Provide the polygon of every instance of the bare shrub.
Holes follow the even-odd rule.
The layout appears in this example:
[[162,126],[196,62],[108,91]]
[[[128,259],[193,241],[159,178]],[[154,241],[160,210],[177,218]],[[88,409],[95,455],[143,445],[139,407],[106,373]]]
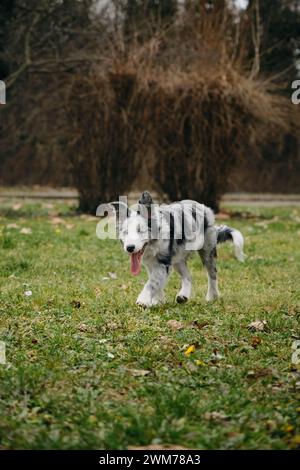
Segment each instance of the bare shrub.
[[229,175],[237,160],[247,158],[252,150],[257,152],[261,145],[276,139],[289,130],[290,105],[287,99],[279,95],[270,80],[259,79],[252,70],[251,64],[243,62],[243,48],[241,42],[237,40],[232,18],[228,18],[226,10],[221,8],[213,12],[201,11],[201,15],[194,17],[189,10],[167,30],[156,32],[150,40],[122,41],[119,36],[107,54],[100,69],[83,80],[78,78],[73,87],[69,103],[76,136],[74,151],[72,159],[76,177],[76,183],[81,195],[81,209],[92,210],[99,201],[111,199],[129,189],[141,166],[141,159],[150,154],[154,156],[154,161],[148,162],[149,176],[160,190],[172,200],[190,198],[200,201],[217,210],[220,198],[226,189]]
[[93,74],[84,78],[77,76],[71,89],[67,106],[69,118],[74,135],[70,151],[75,185],[79,191],[80,199],[80,210],[94,212],[99,203],[115,199],[129,189],[139,170],[138,153],[143,135],[143,131],[140,127],[140,122],[144,107],[141,96],[137,92],[136,76],[127,71],[115,70],[105,74]]

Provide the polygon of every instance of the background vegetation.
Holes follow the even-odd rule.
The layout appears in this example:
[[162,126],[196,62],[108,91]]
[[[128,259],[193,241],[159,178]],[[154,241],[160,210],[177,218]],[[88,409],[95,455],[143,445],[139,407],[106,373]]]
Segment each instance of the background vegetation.
[[[81,193],[81,209],[93,212],[96,202],[110,198],[134,185],[141,170],[145,176],[144,181],[174,199],[186,196],[201,200],[216,208],[221,194],[228,188],[268,190],[298,191],[299,161],[298,128],[299,110],[290,104],[290,84],[297,76],[296,66],[299,59],[299,2],[286,0],[272,2],[252,0],[245,10],[239,10],[231,1],[130,1],[96,2],[92,0],[36,1],[12,0],[1,4],[1,33],[0,72],[8,87],[8,104],[0,109],[3,114],[0,152],[1,182],[6,184],[25,183],[31,184],[76,185]],[[174,181],[174,166],[180,170]]]

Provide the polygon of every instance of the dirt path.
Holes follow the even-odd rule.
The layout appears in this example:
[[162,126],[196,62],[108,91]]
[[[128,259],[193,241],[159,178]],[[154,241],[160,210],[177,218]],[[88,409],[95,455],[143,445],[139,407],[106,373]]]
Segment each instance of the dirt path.
[[[78,198],[78,193],[76,189],[72,188],[58,188],[40,187],[37,186],[33,187],[0,187],[0,202],[8,202],[8,200],[26,200],[30,201],[37,200],[67,200],[76,202]],[[227,193],[222,199],[222,203],[228,206],[244,205],[247,206],[265,206],[269,207],[288,206],[300,206],[300,194],[281,194],[243,193]],[[138,198],[139,192],[135,192],[129,193],[129,199],[133,201]]]

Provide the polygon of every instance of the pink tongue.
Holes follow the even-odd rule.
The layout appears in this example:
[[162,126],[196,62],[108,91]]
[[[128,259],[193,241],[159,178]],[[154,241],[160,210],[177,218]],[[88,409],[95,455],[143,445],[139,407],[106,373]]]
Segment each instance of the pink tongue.
[[141,255],[140,257],[139,253],[133,253],[130,258],[131,264],[130,268],[131,272],[133,275],[137,275],[140,273],[141,267]]

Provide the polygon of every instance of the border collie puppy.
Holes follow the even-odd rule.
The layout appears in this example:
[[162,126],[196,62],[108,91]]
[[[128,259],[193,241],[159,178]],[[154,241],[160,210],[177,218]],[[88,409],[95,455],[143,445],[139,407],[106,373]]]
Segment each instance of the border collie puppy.
[[154,205],[151,195],[147,191],[143,192],[135,209],[130,209],[124,203],[116,202],[111,203],[118,213],[118,237],[122,243],[125,251],[130,257],[130,267],[132,275],[139,275],[142,261],[147,270],[149,278],[137,299],[137,304],[144,307],[150,307],[161,303],[164,299],[164,289],[172,269],[178,272],[181,278],[181,288],[176,297],[178,303],[186,303],[191,295],[192,286],[191,277],[187,265],[187,259],[192,252],[198,252],[207,271],[208,281],[207,301],[213,301],[219,297],[216,260],[217,256],[217,244],[229,241],[233,242],[235,256],[240,261],[244,261],[245,257],[243,252],[244,240],[242,235],[238,230],[225,226],[216,226],[214,215],[211,209],[195,201],[185,200],[166,205]]

